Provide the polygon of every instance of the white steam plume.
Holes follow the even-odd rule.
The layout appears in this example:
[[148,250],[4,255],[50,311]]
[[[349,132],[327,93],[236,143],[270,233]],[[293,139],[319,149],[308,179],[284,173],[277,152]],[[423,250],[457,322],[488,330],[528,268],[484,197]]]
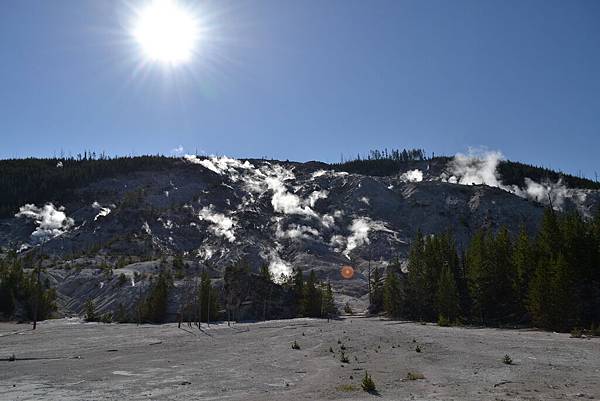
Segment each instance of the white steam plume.
[[205,220],[212,223],[209,228],[215,235],[220,236],[226,238],[230,242],[235,242],[235,227],[237,223],[233,218],[228,217],[221,213],[214,212],[213,210],[214,206],[212,204],[208,206],[201,209],[198,215],[200,220]]
[[66,216],[64,207],[55,208],[52,203],[48,203],[40,208],[33,204],[27,204],[21,207],[15,217],[19,218],[23,217],[35,221],[37,228],[31,235],[33,242],[43,242],[60,235],[69,230],[74,224],[74,220]]

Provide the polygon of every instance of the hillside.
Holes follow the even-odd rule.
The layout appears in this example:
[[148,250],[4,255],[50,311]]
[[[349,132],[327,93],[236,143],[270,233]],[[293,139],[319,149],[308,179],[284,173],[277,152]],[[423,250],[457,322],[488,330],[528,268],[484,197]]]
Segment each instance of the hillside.
[[[418,230],[427,235],[451,230],[460,249],[464,249],[470,237],[481,228],[496,230],[505,225],[514,235],[522,225],[531,233],[536,229],[546,202],[561,210],[575,209],[584,215],[592,215],[600,198],[596,183],[585,181],[579,189],[566,184],[580,182],[565,180],[538,182],[528,177],[519,185],[523,172],[540,172],[534,168],[503,162],[489,155],[482,158],[462,157],[389,161],[397,170],[379,175],[376,170],[381,161],[356,161],[346,166],[313,162],[305,163],[188,156],[184,158],[147,157],[118,159],[46,160],[33,159],[1,161],[0,188],[3,217],[0,221],[0,247],[6,252],[17,250],[26,264],[44,255],[45,276],[57,292],[60,313],[65,314],[81,313],[86,299],[93,298],[101,311],[115,311],[119,304],[131,305],[146,291],[162,266],[180,258],[185,262],[175,279],[176,292],[169,303],[171,317],[177,312],[177,302],[188,280],[204,269],[219,283],[226,267],[244,259],[255,273],[265,264],[276,278],[291,274],[293,268],[316,271],[318,280],[332,282],[338,305],[349,302],[357,309],[366,308],[367,268],[384,267],[391,263],[404,263],[412,240]],[[356,273],[352,281],[340,277],[340,266],[352,265]],[[514,177],[505,184],[500,173]],[[131,283],[123,286],[121,274]]]

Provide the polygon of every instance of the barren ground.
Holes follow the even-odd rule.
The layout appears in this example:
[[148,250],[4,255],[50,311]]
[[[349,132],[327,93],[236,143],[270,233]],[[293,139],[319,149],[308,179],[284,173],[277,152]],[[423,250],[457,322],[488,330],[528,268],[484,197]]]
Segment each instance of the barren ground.
[[[568,335],[525,330],[449,328],[367,318],[347,318],[329,323],[323,320],[301,319],[235,325],[229,328],[226,324],[213,325],[202,332],[195,328],[178,329],[176,324],[152,325],[82,323],[76,320],[43,321],[35,332],[28,325],[0,323],[0,400],[188,400],[203,399],[254,400],[451,400],[564,400],[600,398],[600,338],[574,339]],[[366,369],[377,384],[378,394],[367,394],[359,388]],[[339,339],[345,347],[349,363],[341,364]],[[506,353],[512,357],[514,365],[506,365],[501,360]],[[423,379],[407,380],[408,372],[423,375]],[[300,344],[301,350],[290,349],[294,339]],[[415,352],[416,345],[422,346],[422,353]],[[7,360],[14,354],[17,361]]]

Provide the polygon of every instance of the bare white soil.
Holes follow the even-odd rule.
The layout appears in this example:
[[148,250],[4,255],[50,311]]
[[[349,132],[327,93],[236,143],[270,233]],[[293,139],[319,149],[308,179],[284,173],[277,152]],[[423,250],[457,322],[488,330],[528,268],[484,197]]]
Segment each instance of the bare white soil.
[[[228,326],[222,323],[200,331],[196,328],[178,329],[176,324],[150,325],[81,323],[77,320],[44,321],[35,332],[29,326],[3,323],[0,330],[0,400],[251,400],[528,400],[568,400],[600,398],[600,338],[574,339],[568,335],[525,330],[450,328],[363,318],[348,318],[338,321],[300,319]],[[366,370],[372,375],[379,393],[371,394],[361,391],[360,384]],[[513,365],[503,364],[502,359],[506,353],[512,357]],[[342,344],[350,363],[340,362]],[[406,378],[409,372],[424,378],[414,380]],[[300,345],[301,350],[291,350],[294,340]],[[423,349],[420,353],[415,351],[417,344]],[[13,354],[17,361],[8,361]]]

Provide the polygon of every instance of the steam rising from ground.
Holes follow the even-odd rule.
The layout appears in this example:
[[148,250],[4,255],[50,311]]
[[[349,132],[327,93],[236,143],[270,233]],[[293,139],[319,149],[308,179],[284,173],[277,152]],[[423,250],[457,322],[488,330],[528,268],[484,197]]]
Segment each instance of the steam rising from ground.
[[205,207],[201,209],[198,215],[200,220],[205,220],[212,223],[209,228],[214,234],[218,236],[225,237],[230,242],[235,242],[235,227],[237,223],[233,218],[228,217],[221,213],[213,212],[214,206],[209,204],[209,207]]
[[567,198],[581,202],[585,201],[586,193],[581,190],[567,188],[560,178],[557,182],[546,181],[539,183],[529,178],[524,179],[525,185],[524,189],[514,185],[506,185],[502,183],[497,170],[499,163],[505,159],[504,155],[497,151],[486,151],[470,149],[467,155],[457,154],[448,166],[452,176],[442,175],[441,180],[464,185],[486,185],[500,188],[521,197],[547,204],[551,202],[554,208],[562,209]]
[[423,181],[423,174],[421,170],[417,169],[413,170],[410,170],[404,173],[400,176],[400,179],[405,182],[419,182]]
[[99,217],[104,217],[111,213],[111,209],[107,207],[102,207],[96,200],[94,203],[93,201],[92,207],[97,210],[98,210],[98,214],[94,217],[94,221],[97,221]]
[[34,242],[41,243],[58,236],[69,230],[74,224],[74,220],[66,216],[64,207],[55,208],[52,203],[48,203],[40,208],[33,204],[27,204],[21,207],[15,217],[23,217],[34,221],[37,226],[36,230],[31,234],[31,238]]
[[[348,258],[351,251],[358,247],[370,243],[369,236],[369,231],[383,231],[393,233],[393,231],[388,229],[383,223],[374,221],[367,217],[360,217],[353,220],[353,221],[348,228],[351,233],[345,241],[346,245],[345,250],[341,253]],[[339,247],[344,241],[342,236],[337,235],[332,238],[332,245],[336,245]]]

